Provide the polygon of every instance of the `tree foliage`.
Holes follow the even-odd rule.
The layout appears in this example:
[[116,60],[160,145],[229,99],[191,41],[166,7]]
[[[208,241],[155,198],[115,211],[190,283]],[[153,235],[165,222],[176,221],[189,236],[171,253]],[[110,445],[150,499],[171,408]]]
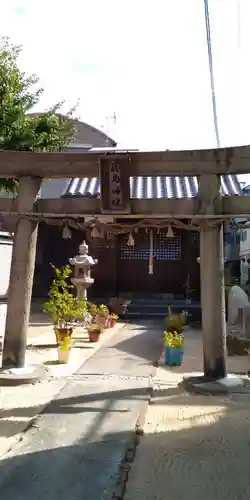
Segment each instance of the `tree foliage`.
[[[32,113],[34,106],[38,104],[43,89],[39,87],[39,80],[36,75],[27,75],[19,69],[18,62],[19,55],[22,47],[11,44],[8,38],[2,38],[0,41],[0,150],[31,151],[37,152],[50,151],[59,151],[73,139],[75,133],[74,122],[72,118],[75,108],[72,109],[65,115],[60,114],[60,110],[64,102],[60,102],[51,108],[40,114]],[[0,179],[0,189],[4,189],[10,192],[15,192],[17,184],[16,179]]]
[[87,303],[79,298],[74,296],[73,291],[74,287],[70,282],[70,278],[73,272],[69,264],[60,269],[53,266],[55,276],[52,282],[49,293],[49,300],[44,303],[43,311],[48,313],[51,317],[53,324],[56,329],[67,329],[72,328],[73,324],[76,319],[83,320],[85,311],[87,313]]

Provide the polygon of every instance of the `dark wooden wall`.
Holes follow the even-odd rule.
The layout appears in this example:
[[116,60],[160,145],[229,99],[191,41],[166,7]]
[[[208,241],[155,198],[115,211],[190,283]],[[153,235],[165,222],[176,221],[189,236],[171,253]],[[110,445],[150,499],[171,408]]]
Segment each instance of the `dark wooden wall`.
[[89,297],[105,297],[109,298],[118,294],[117,281],[117,237],[110,235],[104,239],[102,238],[94,238],[96,239],[89,238],[89,254],[98,260],[98,264],[92,268],[92,275],[96,281],[89,290]]
[[39,230],[36,265],[34,280],[33,293],[34,298],[46,298],[53,275],[53,270],[50,263],[59,268],[68,263],[70,257],[74,257],[78,252],[79,245],[85,238],[89,246],[89,254],[98,260],[98,264],[92,268],[92,275],[95,279],[95,283],[90,287],[88,297],[109,297],[124,293],[152,294],[159,293],[173,293],[181,295],[185,294],[185,283],[189,274],[190,289],[195,290],[195,294],[199,299],[200,285],[199,265],[196,260],[199,255],[199,239],[197,233],[178,229],[174,230],[175,236],[172,240],[166,237],[166,231],[154,232],[154,275],[149,275],[149,235],[144,229],[133,235],[135,242],[135,247],[127,246],[128,235],[113,236],[109,234],[105,239],[101,238],[94,239],[82,232],[72,231],[72,238],[68,240],[62,239],[62,229],[56,226],[41,224]]
[[92,268],[92,274],[95,279],[95,284],[89,289],[89,297],[94,296],[111,296],[115,294],[117,289],[117,271],[116,264],[117,264],[115,239],[92,239],[89,235],[85,234],[81,231],[72,231],[72,238],[66,240],[62,238],[62,228],[50,225],[40,224],[38,236],[36,263],[34,277],[33,294],[33,298],[43,298],[47,297],[50,284],[54,274],[51,264],[57,267],[61,267],[68,263],[70,257],[73,257],[79,253],[79,245],[85,238],[89,246],[89,254],[98,260],[98,264]]
[[42,223],[39,227],[37,246],[36,261],[33,289],[33,298],[42,298],[47,297],[50,284],[54,274],[51,264],[57,267],[61,267],[68,263],[70,257],[74,257],[78,252],[78,248],[81,241],[83,240],[84,236],[82,232],[72,232],[72,238],[67,240],[62,239],[62,228],[55,226]]
[[144,229],[133,235],[135,242],[135,247],[127,247],[127,235],[119,237],[119,243],[117,248],[118,256],[118,289],[122,292],[129,292],[150,294],[165,293],[172,293],[180,295],[185,294],[185,285],[189,273],[190,288],[195,288],[199,296],[199,265],[196,260],[199,255],[199,241],[196,234],[191,233],[184,230],[174,229],[174,238],[168,238],[166,234],[167,230],[153,231],[153,274],[149,274],[149,235]]

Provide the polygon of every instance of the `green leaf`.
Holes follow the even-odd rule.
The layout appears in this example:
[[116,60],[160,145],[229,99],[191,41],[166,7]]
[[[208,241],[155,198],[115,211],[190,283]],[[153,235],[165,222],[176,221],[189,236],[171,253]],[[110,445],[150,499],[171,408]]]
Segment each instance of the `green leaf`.
[[184,345],[184,337],[176,331],[165,331],[164,334],[164,342],[165,346],[171,347],[174,348],[178,348],[183,349]]
[[[11,43],[9,39],[5,37],[0,39],[0,150],[31,151],[39,152],[48,151],[59,151],[66,145],[73,140],[75,133],[75,120],[71,119],[76,108],[71,109],[65,116],[59,113],[63,103],[59,102],[46,111],[40,114],[32,113],[34,106],[38,104],[43,91],[39,86],[39,80],[36,75],[27,75],[19,69],[18,60],[21,51],[21,47]],[[19,182],[15,179],[0,179],[0,189],[10,194],[16,194]]]
[[72,293],[73,286],[70,281],[72,271],[70,266],[66,265],[61,269],[53,267],[55,274],[55,276],[52,282],[49,292],[49,300],[44,303],[43,311],[50,315],[53,323],[56,328],[68,328],[72,326],[73,322],[77,319],[83,319],[83,313],[88,311],[88,306],[87,302],[80,299]]

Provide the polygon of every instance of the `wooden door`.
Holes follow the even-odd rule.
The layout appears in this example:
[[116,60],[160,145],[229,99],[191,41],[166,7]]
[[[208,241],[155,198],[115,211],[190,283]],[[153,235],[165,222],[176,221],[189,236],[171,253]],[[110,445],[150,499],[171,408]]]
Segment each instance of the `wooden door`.
[[183,289],[185,270],[185,263],[184,259],[185,247],[185,239],[182,231],[175,229],[174,232],[174,237],[171,238],[167,237],[167,230],[163,230],[154,233],[154,273],[156,277],[156,285],[158,293],[166,293],[182,295],[183,293]]
[[118,242],[118,288],[119,292],[144,294],[167,293],[183,293],[183,283],[185,263],[183,257],[183,240],[181,231],[176,231],[173,239],[166,236],[167,230],[158,232],[153,229],[153,274],[149,274],[149,261],[150,251],[149,234],[143,229],[133,236],[135,241],[135,246],[127,246],[128,235],[120,235]]

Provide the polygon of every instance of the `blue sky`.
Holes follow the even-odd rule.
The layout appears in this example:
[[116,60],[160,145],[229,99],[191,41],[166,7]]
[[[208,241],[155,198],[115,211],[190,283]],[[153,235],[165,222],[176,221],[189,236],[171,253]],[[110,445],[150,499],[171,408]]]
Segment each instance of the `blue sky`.
[[[13,41],[24,45],[20,64],[25,71],[37,73],[45,90],[38,110],[64,99],[68,109],[79,99],[78,115],[81,119],[105,130],[116,139],[121,147],[135,147],[151,149],[183,149],[216,147],[213,123],[204,16],[203,0],[74,0],[65,3],[55,0],[36,2],[29,0],[10,0],[1,6],[0,29],[1,34],[10,36]],[[238,0],[209,0],[210,8],[216,92],[221,146],[250,144],[250,103],[249,42],[250,0],[240,0],[241,16],[241,38],[239,43],[237,18]],[[115,112],[117,117],[116,125],[106,118]]]

